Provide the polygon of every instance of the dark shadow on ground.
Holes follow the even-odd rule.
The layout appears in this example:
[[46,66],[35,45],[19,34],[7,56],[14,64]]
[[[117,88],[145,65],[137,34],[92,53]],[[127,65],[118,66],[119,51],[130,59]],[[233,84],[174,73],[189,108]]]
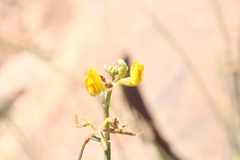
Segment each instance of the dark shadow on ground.
[[[126,98],[128,103],[131,110],[136,110],[137,112],[140,116],[136,117],[139,118],[139,117],[143,120],[148,124],[150,129],[154,136],[154,141],[158,144],[156,145],[161,147],[160,148],[164,149],[165,153],[167,153],[169,157],[173,160],[180,160],[180,158],[179,158],[174,154],[169,145],[164,139],[160,132],[159,133],[159,129],[157,130],[152,118],[150,114],[147,109],[148,107],[144,102],[144,100],[138,88],[136,87],[127,87],[123,86],[123,89],[125,97]],[[130,67],[129,58],[127,55],[124,59],[124,60]],[[129,69],[130,71],[130,68]]]

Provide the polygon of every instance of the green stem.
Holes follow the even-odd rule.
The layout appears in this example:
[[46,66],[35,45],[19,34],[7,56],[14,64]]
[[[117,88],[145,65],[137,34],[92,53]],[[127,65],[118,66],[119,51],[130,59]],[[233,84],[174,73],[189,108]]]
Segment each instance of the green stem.
[[[104,160],[111,160],[111,150],[110,137],[110,133],[106,132],[103,132],[105,140],[107,141],[107,149],[108,150],[104,151]],[[109,117],[109,108],[110,102],[112,91],[108,91],[105,103],[103,108],[104,112],[104,120]],[[105,129],[109,129],[109,124],[105,124],[107,125],[103,128]]]
[[[86,141],[86,143],[82,145],[78,158],[78,160],[81,160],[83,155],[84,150],[87,143]],[[95,141],[100,142],[100,137],[98,137],[94,135],[93,136],[92,135],[90,139]]]
[[85,145],[83,146],[82,147],[79,154],[78,159],[79,160],[83,159],[82,158],[83,152],[85,148]]

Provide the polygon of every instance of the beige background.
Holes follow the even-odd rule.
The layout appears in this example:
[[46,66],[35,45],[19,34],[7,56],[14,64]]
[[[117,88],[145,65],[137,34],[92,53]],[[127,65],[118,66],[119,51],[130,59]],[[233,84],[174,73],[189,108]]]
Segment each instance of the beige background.
[[[232,125],[235,134],[239,134],[239,128],[235,128],[238,124],[236,120],[236,114],[232,106],[229,91],[231,84],[232,65],[226,65],[237,61],[239,50],[239,13],[240,3],[236,0],[221,0],[217,1],[187,0],[131,1],[96,0],[0,0],[0,97],[1,103],[12,102],[10,109],[0,118],[0,160],[23,160],[27,159],[42,160],[63,160],[77,159],[81,144],[86,136],[94,131],[89,128],[79,129],[75,128],[74,116],[77,112],[79,118],[89,119],[97,126],[102,122],[102,112],[98,97],[91,97],[87,92],[83,83],[83,79],[89,66],[95,67],[100,73],[104,73],[103,64],[116,65],[116,59],[129,56],[132,63],[136,58],[145,65],[143,80],[139,87],[140,91],[157,127],[176,154],[183,160],[229,160],[237,154],[231,146],[227,137],[227,133],[216,113],[220,112]],[[122,95],[122,89],[119,87],[114,90],[112,98],[111,115],[120,118],[123,124],[129,124],[128,131],[138,132],[145,131],[139,136],[135,137],[112,135],[112,160],[156,160],[161,159],[154,145],[150,142],[151,136],[145,123],[140,122],[130,111],[125,100]],[[98,143],[90,141],[83,155],[83,160],[103,160],[102,149]],[[218,2],[220,5],[222,13],[218,12]],[[224,26],[227,31],[227,38],[224,33]],[[38,53],[49,59],[44,59]],[[165,32],[163,25],[169,32]],[[216,107],[212,102],[216,101]],[[5,107],[1,105],[1,111]],[[170,36],[169,31],[174,38]]]

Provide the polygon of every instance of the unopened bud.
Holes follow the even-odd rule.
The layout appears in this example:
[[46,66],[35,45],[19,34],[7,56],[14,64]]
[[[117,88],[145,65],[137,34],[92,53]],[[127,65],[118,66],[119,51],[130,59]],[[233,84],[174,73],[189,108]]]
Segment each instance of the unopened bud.
[[105,63],[104,68],[104,69],[108,74],[113,68],[113,66],[107,66]]
[[118,72],[118,78],[121,79],[125,77],[128,70],[128,66],[127,65],[122,59],[118,59],[117,61],[119,65]]

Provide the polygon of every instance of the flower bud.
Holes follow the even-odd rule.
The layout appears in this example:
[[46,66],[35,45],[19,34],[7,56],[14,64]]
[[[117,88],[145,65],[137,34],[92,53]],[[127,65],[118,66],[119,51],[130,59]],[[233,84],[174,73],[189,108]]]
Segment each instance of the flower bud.
[[113,66],[107,66],[105,63],[104,68],[104,69],[108,74],[113,68]]
[[112,68],[110,72],[109,72],[112,77],[113,77],[118,74],[118,67],[116,66]]
[[118,78],[121,79],[125,77],[128,70],[128,66],[127,65],[122,59],[118,59],[117,62],[119,64],[118,73]]

